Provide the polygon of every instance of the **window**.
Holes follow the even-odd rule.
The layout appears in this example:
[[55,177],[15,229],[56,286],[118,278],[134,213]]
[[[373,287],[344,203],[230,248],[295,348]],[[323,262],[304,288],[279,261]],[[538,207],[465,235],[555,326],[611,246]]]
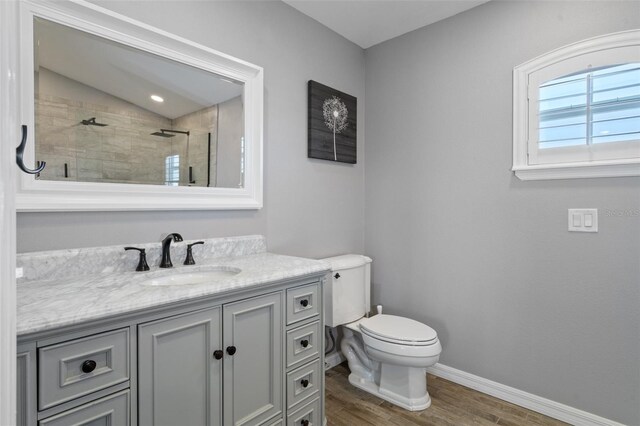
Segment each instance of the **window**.
[[179,186],[180,170],[180,166],[179,155],[171,155],[166,157],[165,162],[165,185],[170,186]]
[[514,171],[521,180],[621,176],[640,176],[640,31],[627,31],[580,42],[552,52],[514,68]]
[[562,77],[542,84],[539,88],[540,98],[538,102],[538,149],[631,141],[640,139],[640,62],[622,65],[615,65]]

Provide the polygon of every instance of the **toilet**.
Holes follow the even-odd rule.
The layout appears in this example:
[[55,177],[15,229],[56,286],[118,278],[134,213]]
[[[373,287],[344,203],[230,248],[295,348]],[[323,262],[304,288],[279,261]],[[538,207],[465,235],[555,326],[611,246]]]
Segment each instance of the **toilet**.
[[350,254],[323,259],[331,268],[331,278],[324,286],[324,305],[325,325],[332,327],[342,326],[343,336],[341,347],[342,353],[346,357],[350,371],[349,382],[353,385],[405,409],[412,411],[424,410],[430,406],[431,400],[427,391],[426,368],[433,365],[438,361],[442,349],[436,331],[421,322],[399,316],[382,314],[380,307],[377,315],[366,317],[370,309],[370,268],[372,260],[366,256]]

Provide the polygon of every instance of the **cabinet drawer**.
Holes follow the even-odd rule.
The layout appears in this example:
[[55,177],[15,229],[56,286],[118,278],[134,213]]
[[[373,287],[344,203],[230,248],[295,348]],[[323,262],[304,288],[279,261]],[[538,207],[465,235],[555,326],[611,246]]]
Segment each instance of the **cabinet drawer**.
[[320,399],[318,398],[287,416],[287,426],[299,426],[303,425],[314,426],[321,426],[323,423],[322,415],[320,405]]
[[83,405],[76,408],[45,419],[38,422],[38,426],[57,426],[80,425],[103,425],[126,426],[130,425],[130,391],[126,390]]
[[319,350],[322,341],[319,321],[291,330],[287,332],[287,367],[291,367],[295,365],[312,359],[318,356]]
[[129,380],[130,370],[130,343],[129,328],[125,328],[41,348],[38,352],[38,404],[40,411],[70,400]]
[[309,397],[318,393],[323,379],[320,367],[320,360],[318,359],[297,369],[287,374],[287,407],[290,408]]
[[319,285],[316,283],[287,290],[287,324],[289,324],[318,315],[319,311],[320,303]]

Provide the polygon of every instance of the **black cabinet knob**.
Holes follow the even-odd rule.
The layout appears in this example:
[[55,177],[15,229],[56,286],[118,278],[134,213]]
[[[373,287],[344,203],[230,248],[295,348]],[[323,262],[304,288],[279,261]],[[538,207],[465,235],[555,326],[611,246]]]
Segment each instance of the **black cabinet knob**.
[[90,373],[96,369],[97,363],[93,360],[87,360],[83,362],[81,366],[81,370],[85,373]]
[[307,307],[309,303],[307,299],[302,299],[301,301],[300,299],[300,303],[303,307]]
[[336,273],[334,276],[335,279],[338,279],[342,276],[338,273]]
[[221,350],[215,350],[213,353],[214,358],[218,360],[222,359],[223,357],[223,351]]
[[236,353],[237,349],[235,346],[228,346],[226,349],[227,353],[232,356]]
[[309,341],[305,339],[300,341],[301,346],[305,348],[308,347],[309,343]]
[[302,379],[300,383],[301,383],[301,384],[304,388],[308,387],[309,383],[309,380],[305,379]]
[[305,419],[303,420],[302,420],[300,424],[303,426],[309,426],[310,422],[309,424],[309,420]]

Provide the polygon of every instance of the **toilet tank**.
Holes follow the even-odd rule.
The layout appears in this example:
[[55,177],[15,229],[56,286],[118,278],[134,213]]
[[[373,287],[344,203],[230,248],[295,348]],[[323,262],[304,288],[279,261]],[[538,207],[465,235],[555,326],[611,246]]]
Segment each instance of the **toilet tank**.
[[329,264],[332,271],[330,278],[324,286],[323,295],[323,301],[325,321],[325,325],[334,327],[355,321],[363,317],[370,309],[370,265],[372,261],[369,257],[352,254],[321,259]]

